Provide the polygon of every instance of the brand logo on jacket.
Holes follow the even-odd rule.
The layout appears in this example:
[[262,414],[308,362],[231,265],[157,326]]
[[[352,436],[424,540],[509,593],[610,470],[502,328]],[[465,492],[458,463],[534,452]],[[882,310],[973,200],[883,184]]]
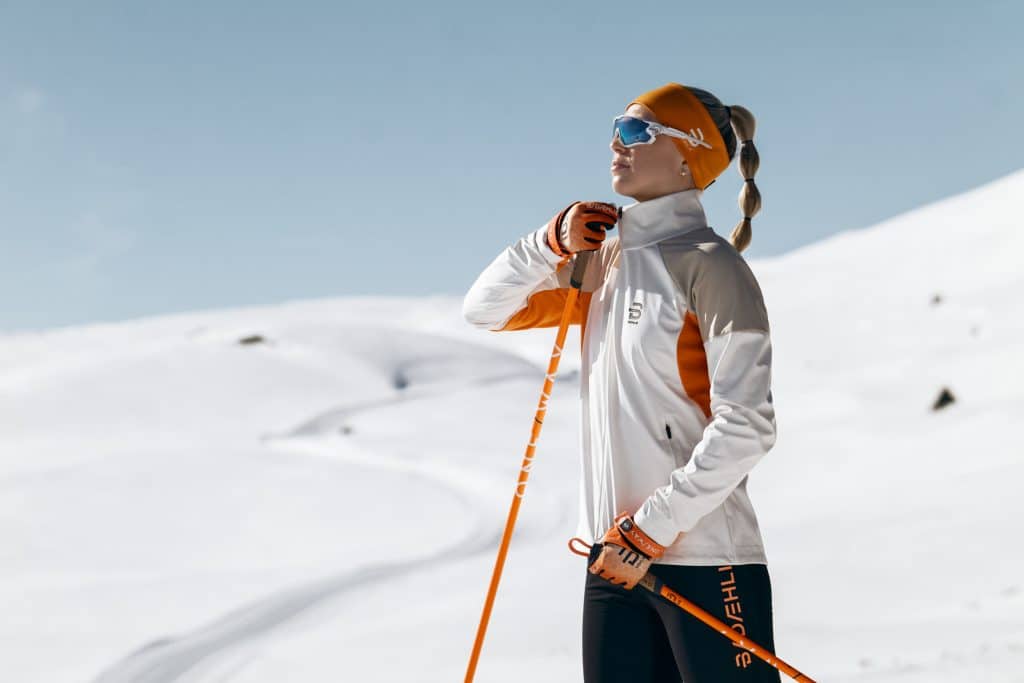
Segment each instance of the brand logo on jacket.
[[638,324],[643,310],[643,302],[633,302],[630,306],[628,312],[628,317],[627,324]]

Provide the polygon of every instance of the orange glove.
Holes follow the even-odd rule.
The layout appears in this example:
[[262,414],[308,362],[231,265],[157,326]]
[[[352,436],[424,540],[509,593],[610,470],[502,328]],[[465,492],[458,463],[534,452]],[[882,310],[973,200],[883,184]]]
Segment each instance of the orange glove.
[[666,548],[656,542],[640,529],[626,512],[622,512],[615,518],[615,524],[601,537],[602,549],[588,569],[590,573],[596,574],[627,589],[632,589],[647,572],[652,560],[661,557]]
[[614,204],[594,201],[578,201],[571,204],[548,222],[547,243],[553,251],[560,256],[570,256],[581,250],[594,250],[599,249],[605,237],[605,232],[613,228],[619,217],[619,210]]

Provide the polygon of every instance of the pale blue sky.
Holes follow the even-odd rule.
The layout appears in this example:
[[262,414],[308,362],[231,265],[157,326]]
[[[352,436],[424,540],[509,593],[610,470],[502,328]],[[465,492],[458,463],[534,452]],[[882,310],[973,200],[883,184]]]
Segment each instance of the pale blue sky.
[[[672,80],[710,90],[728,104],[743,104],[756,115],[763,209],[755,219],[749,258],[779,254],[841,230],[859,228],[1020,169],[1019,121],[1024,120],[1024,3],[1018,2],[526,2],[499,3],[0,2],[0,331],[40,328],[169,312],[352,294],[461,294],[498,251],[574,199],[630,202],[610,191],[609,120],[639,93]],[[703,196],[711,226],[727,236],[738,218],[739,174],[734,163]]]

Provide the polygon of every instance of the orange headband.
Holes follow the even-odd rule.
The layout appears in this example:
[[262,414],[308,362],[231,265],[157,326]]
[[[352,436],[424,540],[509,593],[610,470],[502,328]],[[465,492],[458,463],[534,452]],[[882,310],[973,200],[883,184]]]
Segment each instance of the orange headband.
[[636,97],[630,104],[639,103],[649,108],[660,123],[681,130],[707,142],[712,149],[678,138],[670,138],[686,161],[692,173],[695,185],[703,191],[729,166],[729,159],[724,140],[704,105],[689,89],[678,83],[669,83]]

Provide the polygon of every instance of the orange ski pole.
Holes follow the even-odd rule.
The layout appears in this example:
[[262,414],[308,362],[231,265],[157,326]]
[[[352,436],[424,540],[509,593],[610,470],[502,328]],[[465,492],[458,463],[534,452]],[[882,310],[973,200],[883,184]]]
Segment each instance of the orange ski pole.
[[533,462],[536,444],[538,440],[566,335],[582,284],[583,276],[592,251],[587,249],[576,254],[570,281],[571,286],[568,293],[535,416],[529,441],[522,464],[492,576],[465,679],[466,683],[472,682],[480,653],[499,581],[518,512]]
[[737,645],[757,656],[796,681],[808,683],[815,683],[812,679],[745,636],[740,634],[718,619],[664,584],[661,579],[648,572],[637,584],[649,591],[666,599],[696,617],[709,626],[731,640]]

